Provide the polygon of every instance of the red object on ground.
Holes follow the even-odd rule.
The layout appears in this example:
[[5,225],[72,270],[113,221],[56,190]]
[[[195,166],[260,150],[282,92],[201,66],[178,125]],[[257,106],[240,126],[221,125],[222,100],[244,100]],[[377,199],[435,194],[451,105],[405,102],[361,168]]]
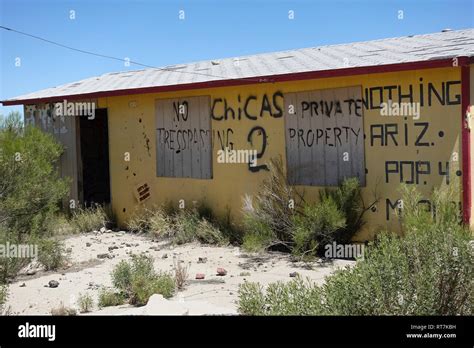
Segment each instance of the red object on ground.
[[217,275],[221,276],[225,276],[227,273],[227,271],[223,268],[217,268]]
[[206,276],[202,273],[197,273],[195,279],[204,279],[205,277]]

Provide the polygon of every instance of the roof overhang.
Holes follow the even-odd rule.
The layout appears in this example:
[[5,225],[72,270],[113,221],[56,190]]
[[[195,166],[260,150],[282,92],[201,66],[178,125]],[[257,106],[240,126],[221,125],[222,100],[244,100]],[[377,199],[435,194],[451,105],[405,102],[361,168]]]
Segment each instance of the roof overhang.
[[[442,59],[381,65],[361,67],[353,67],[339,69],[293,73],[246,78],[232,79],[227,79],[193,83],[159,86],[125,89],[102,91],[89,93],[55,96],[42,98],[11,100],[0,101],[4,106],[36,104],[62,101],[63,99],[74,100],[131,95],[189,90],[236,86],[260,83],[271,83],[304,80],[328,78],[392,72],[449,67],[454,67],[453,62],[457,58],[457,66],[465,66],[474,63],[474,57],[461,56]],[[258,78],[258,82],[254,81]]]

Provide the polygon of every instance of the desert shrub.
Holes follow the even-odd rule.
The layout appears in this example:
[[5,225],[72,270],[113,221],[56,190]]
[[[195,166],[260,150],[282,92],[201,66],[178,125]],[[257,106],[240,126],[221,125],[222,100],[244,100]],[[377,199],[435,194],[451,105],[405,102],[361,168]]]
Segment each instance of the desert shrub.
[[102,289],[99,293],[98,304],[99,308],[102,308],[110,306],[117,306],[125,303],[125,298],[122,294],[109,289]]
[[59,306],[51,309],[51,315],[56,316],[73,316],[77,315],[77,313],[76,309],[68,307],[65,306],[63,302],[61,302]]
[[249,214],[244,216],[244,225],[245,233],[244,233],[242,246],[244,250],[251,252],[260,252],[272,246],[276,238],[275,234],[268,224],[260,220],[253,215]]
[[344,226],[340,226],[332,235],[332,239],[338,243],[349,243],[353,237],[362,227],[364,223],[363,217],[364,213],[374,205],[376,201],[372,202],[367,208],[365,205],[361,195],[361,191],[359,182],[357,178],[348,178],[341,183],[338,187],[332,189],[326,188],[320,192],[320,201],[324,202],[328,200],[332,200],[339,211],[343,214],[345,221]]
[[8,293],[8,289],[7,285],[0,285],[0,315],[6,314],[5,313],[6,310],[5,305],[7,301]]
[[[263,228],[263,236],[255,236],[250,238],[254,243],[258,241],[266,242],[270,244],[278,244],[287,245],[292,243],[292,232],[294,228],[294,217],[300,207],[301,199],[293,188],[288,182],[283,167],[281,157],[271,159],[269,166],[269,175],[262,183],[261,187],[252,199],[245,199],[243,211],[244,219],[244,226],[248,234],[259,234],[258,227]],[[270,230],[273,234],[272,241],[268,240]],[[294,207],[290,206],[290,201],[295,202]]]
[[173,262],[173,267],[175,275],[175,280],[176,286],[178,290],[182,290],[185,286],[188,278],[188,267],[183,265],[181,261],[178,259],[174,259]]
[[335,238],[335,233],[346,226],[346,219],[344,214],[339,208],[334,200],[329,196],[324,198],[321,202],[314,204],[304,204],[303,213],[295,217],[295,225],[293,233],[293,240],[294,244],[292,250],[295,255],[308,256],[314,256],[320,247],[332,242]]
[[174,230],[172,238],[178,244],[182,244],[190,242],[196,240],[197,231],[200,219],[199,220],[199,216],[195,210],[188,210],[182,209],[175,215],[173,219],[174,223]]
[[62,152],[62,147],[51,135],[43,132],[39,129],[31,126],[23,126],[18,113],[12,113],[0,126],[0,223],[16,235],[18,240],[23,241],[32,235],[42,235],[45,231],[45,223],[59,208],[59,203],[66,195],[68,191],[68,181],[60,178],[56,166]]
[[45,268],[45,270],[56,270],[64,265],[67,260],[64,246],[62,242],[54,239],[40,239],[38,242],[38,257],[37,255],[38,262],[42,264]]
[[90,312],[93,308],[94,304],[94,300],[93,300],[92,296],[86,293],[87,294],[79,294],[79,297],[77,301],[77,304],[79,308],[80,313],[86,313]]
[[320,288],[312,283],[308,280],[304,280],[298,276],[295,280],[285,283],[281,281],[269,284],[266,291],[259,285],[255,283],[244,282],[239,288],[239,310],[242,314],[251,315],[317,315],[323,312],[323,308]]
[[138,306],[145,305],[150,297],[154,294],[161,294],[165,298],[169,298],[173,296],[175,289],[175,279],[171,275],[167,273],[159,272],[151,278],[147,278],[142,276],[138,276],[134,278],[132,285],[132,294],[129,300],[130,304]]
[[243,247],[248,251],[260,251],[276,245],[282,245],[296,255],[305,256],[312,256],[321,251],[323,246],[334,241],[338,243],[348,243],[363,224],[363,215],[372,205],[366,208],[361,196],[359,183],[356,178],[348,178],[337,187],[320,191],[319,203],[306,203],[300,195],[289,184],[283,169],[281,159],[271,159],[269,178],[264,180],[257,194],[252,198],[244,197],[243,222],[245,233],[243,240]]
[[[17,257],[0,257],[0,286],[6,283],[9,279],[13,277],[24,267],[31,262],[31,258]],[[29,243],[32,237],[27,238],[24,236],[20,236],[17,232],[10,229],[0,223],[0,245],[15,244]]]
[[230,241],[226,238],[218,227],[204,218],[199,221],[196,232],[196,239],[200,242],[204,244],[226,245]]
[[[128,223],[128,227],[130,231],[135,232],[149,233],[158,238],[170,238],[175,244],[182,244],[197,241],[206,244],[212,244],[223,245],[228,243],[229,239],[226,233],[233,233],[225,224],[221,224],[213,215],[211,210],[207,205],[201,204],[196,206],[191,209],[174,209],[170,202],[168,206],[164,205],[160,208],[144,209],[137,211],[131,218]],[[224,233],[221,226],[226,228]]]
[[45,237],[63,236],[70,235],[76,233],[76,230],[70,220],[65,214],[61,213],[57,213],[46,221],[45,229],[46,233]]
[[[353,267],[337,271],[327,278],[318,295],[312,294],[306,296],[315,298],[320,297],[315,303],[323,304],[314,314],[344,315],[473,315],[474,271],[474,255],[471,243],[472,236],[467,226],[460,224],[459,209],[455,203],[459,196],[453,188],[443,188],[435,191],[432,196],[430,209],[424,204],[419,204],[421,195],[413,188],[403,187],[403,206],[401,220],[404,236],[387,233],[383,233],[367,248],[363,259],[359,259]],[[242,299],[241,312],[250,315],[249,303],[260,303],[260,307],[272,306],[267,293],[243,292],[239,295]],[[278,300],[283,303],[295,297],[282,291],[284,297]],[[300,301],[310,301],[305,296]],[[263,314],[269,314],[267,309]],[[261,303],[262,295],[265,300]]]
[[238,295],[239,297],[238,306],[240,314],[251,315],[264,315],[266,312],[266,307],[267,305],[264,290],[259,283],[251,282],[245,282],[239,285]]
[[94,230],[100,230],[100,228],[107,226],[108,222],[108,217],[106,212],[104,208],[97,204],[91,207],[82,208],[78,208],[73,211],[72,216],[70,222],[74,229],[76,233],[90,232]]
[[131,291],[130,287],[132,282],[132,268],[130,263],[122,259],[115,267],[112,272],[112,282],[113,286],[121,292],[128,295]]
[[129,262],[123,260],[116,266],[112,272],[112,282],[114,286],[124,297],[128,299],[130,304],[137,305],[144,305],[152,294],[162,294],[166,299],[173,295],[175,288],[175,280],[169,273],[156,273],[153,266],[153,257],[142,254],[140,255],[132,255],[132,260]]

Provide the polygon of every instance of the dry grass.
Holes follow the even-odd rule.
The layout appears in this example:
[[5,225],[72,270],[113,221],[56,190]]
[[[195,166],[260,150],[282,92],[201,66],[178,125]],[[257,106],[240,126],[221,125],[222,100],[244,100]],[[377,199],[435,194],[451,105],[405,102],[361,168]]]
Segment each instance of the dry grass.
[[174,266],[175,280],[177,289],[180,290],[184,289],[185,286],[188,279],[188,270],[189,266],[184,266],[182,262],[178,259],[180,258],[175,258],[173,261]]
[[76,309],[64,306],[64,304],[62,301],[59,306],[51,309],[51,315],[56,316],[72,316],[77,315],[77,313]]

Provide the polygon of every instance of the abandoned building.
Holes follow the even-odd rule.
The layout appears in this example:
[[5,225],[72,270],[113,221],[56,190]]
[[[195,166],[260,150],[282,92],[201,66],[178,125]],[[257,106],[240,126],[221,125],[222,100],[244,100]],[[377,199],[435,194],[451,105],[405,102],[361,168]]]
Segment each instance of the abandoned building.
[[[345,177],[357,177],[361,183],[364,200],[368,203],[378,196],[377,205],[366,214],[366,224],[357,239],[366,240],[383,227],[397,229],[399,224],[394,213],[399,208],[400,184],[416,185],[427,198],[419,204],[429,204],[429,195],[433,188],[456,182],[462,187],[458,202],[465,222],[471,224],[473,187],[471,173],[472,126],[470,104],[474,97],[474,28],[346,44],[340,44],[208,61],[150,69],[110,73],[1,101],[5,105],[24,105],[25,121],[53,134],[65,147],[60,166],[61,175],[72,178],[70,200],[82,203],[93,202],[110,203],[119,223],[123,225],[139,206],[152,207],[166,202],[191,204],[203,201],[219,215],[228,214],[237,222],[242,210],[242,197],[254,193],[267,175],[269,159],[281,156],[289,182],[305,195],[306,201],[317,200],[319,188],[338,185]],[[235,157],[253,149],[249,162]],[[218,151],[226,151],[223,160],[218,160]]]

